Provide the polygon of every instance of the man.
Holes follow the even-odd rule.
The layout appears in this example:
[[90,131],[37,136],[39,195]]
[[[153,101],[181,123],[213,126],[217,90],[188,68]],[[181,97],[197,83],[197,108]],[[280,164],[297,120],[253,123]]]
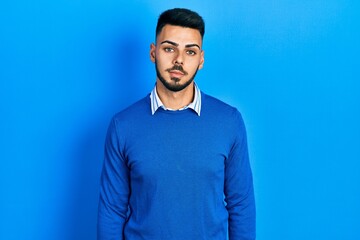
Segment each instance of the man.
[[195,12],[185,9],[172,9],[160,14],[156,30],[156,42],[150,46],[150,60],[154,62],[157,76],[155,86],[151,93],[131,106],[114,116],[110,124],[106,141],[104,163],[101,182],[98,222],[98,239],[155,240],[225,240],[228,234],[229,240],[255,239],[255,206],[251,171],[248,156],[246,135],[242,117],[236,109],[200,91],[194,81],[197,71],[204,66],[204,53],[202,46],[204,31],[204,20]]

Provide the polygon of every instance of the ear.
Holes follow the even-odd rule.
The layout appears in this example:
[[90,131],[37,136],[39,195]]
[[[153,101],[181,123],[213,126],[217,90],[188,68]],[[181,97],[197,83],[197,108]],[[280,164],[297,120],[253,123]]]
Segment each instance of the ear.
[[155,57],[156,59],[155,54],[156,47],[154,43],[151,43],[150,48],[150,59],[154,64],[155,62]]
[[204,50],[201,51],[201,56],[200,63],[198,68],[199,70],[203,68],[204,60]]

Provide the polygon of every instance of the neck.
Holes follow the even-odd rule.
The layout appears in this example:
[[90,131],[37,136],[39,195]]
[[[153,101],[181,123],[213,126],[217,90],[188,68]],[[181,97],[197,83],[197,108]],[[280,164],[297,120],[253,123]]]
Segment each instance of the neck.
[[161,82],[161,81],[157,80],[156,87],[157,93],[160,99],[166,108],[171,108],[169,109],[177,110],[182,108],[188,105],[193,101],[194,97],[194,82],[193,82],[183,90],[176,92],[171,91],[166,88]]

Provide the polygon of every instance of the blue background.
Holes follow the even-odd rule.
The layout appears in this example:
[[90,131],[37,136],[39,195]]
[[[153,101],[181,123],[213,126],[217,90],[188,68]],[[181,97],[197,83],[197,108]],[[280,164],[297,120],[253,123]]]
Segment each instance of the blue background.
[[0,160],[0,239],[88,239],[95,239],[99,178],[101,169],[104,140],[107,126],[112,115],[150,92],[155,80],[154,67],[149,58],[149,45],[154,39],[154,31],[158,15],[165,9],[176,7],[187,7],[197,11],[204,17],[207,25],[204,44],[205,54],[205,68],[198,73],[197,82],[202,90],[235,106],[242,112],[247,126],[250,153],[256,191],[258,240],[360,239],[360,66],[360,5],[358,1],[340,0],[287,1],[283,0],[206,1],[146,1],[74,0],[53,1],[37,0],[5,1],[0,2]]

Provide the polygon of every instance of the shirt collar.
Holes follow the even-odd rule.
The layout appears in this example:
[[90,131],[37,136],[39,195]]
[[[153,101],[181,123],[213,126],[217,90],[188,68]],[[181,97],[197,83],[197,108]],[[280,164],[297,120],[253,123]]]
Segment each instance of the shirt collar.
[[[192,109],[193,110],[197,113],[198,116],[200,116],[201,106],[201,92],[195,82],[194,85],[194,89],[195,87],[194,96],[194,100],[188,105],[178,110],[184,110],[188,108]],[[160,99],[157,93],[156,86],[157,85],[155,85],[150,95],[152,116],[153,115],[156,114],[155,113],[160,107],[164,109],[164,110],[175,111],[177,111],[172,109],[166,108]]]

